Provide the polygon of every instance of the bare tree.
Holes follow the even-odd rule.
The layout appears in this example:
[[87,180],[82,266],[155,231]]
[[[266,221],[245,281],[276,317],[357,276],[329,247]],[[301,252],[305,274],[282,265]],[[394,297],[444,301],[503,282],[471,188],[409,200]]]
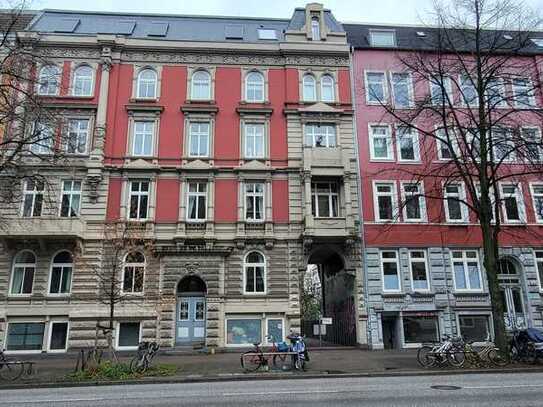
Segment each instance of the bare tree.
[[[498,277],[500,238],[504,233],[514,233],[502,221],[526,223],[526,215],[515,198],[522,193],[520,182],[543,175],[543,143],[536,127],[541,127],[542,111],[536,108],[536,99],[541,103],[541,79],[533,54],[543,51],[532,41],[535,30],[541,27],[541,20],[521,2],[513,0],[453,0],[446,2],[435,2],[435,21],[421,30],[418,49],[397,53],[397,74],[391,76],[392,94],[389,101],[369,86],[367,91],[384,106],[383,120],[397,122],[396,135],[399,154],[412,155],[413,135],[419,134],[420,160],[424,165],[398,166],[394,170],[412,181],[411,190],[406,190],[400,206],[404,212],[415,210],[421,198],[444,201],[459,220],[464,211],[474,213],[482,236],[482,247],[492,306],[495,342],[501,349],[505,349],[507,342]],[[543,218],[543,204],[539,203],[536,215]],[[413,78],[413,88],[408,85],[408,74]]]
[[115,312],[118,305],[130,302],[133,298],[132,294],[138,294],[143,292],[144,271],[142,253],[151,251],[153,247],[152,240],[145,238],[145,224],[121,222],[104,224],[103,247],[100,265],[93,267],[93,273],[96,278],[98,286],[98,301],[108,308],[108,316],[106,320],[97,322],[96,342],[100,331],[104,332],[108,347],[112,356],[116,359],[113,341],[115,330]]

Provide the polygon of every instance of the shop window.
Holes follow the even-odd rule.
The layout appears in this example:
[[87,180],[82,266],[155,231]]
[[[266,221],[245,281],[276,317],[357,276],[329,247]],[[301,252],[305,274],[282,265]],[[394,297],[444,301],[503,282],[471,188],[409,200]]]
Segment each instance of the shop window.
[[459,315],[459,322],[460,334],[466,342],[467,341],[483,342],[488,339],[490,331],[489,322],[489,315]]
[[413,343],[435,342],[439,340],[439,329],[437,316],[403,316],[404,343],[408,344]]
[[274,342],[276,343],[284,341],[284,328],[282,319],[267,319],[267,335],[272,338],[266,340],[270,343]]
[[9,351],[41,351],[42,349],[43,339],[45,327],[45,323],[41,322],[36,323],[8,323],[8,329],[6,349]]
[[227,339],[227,345],[249,345],[255,343],[259,343],[262,341],[261,334],[261,319],[227,319],[226,323]]

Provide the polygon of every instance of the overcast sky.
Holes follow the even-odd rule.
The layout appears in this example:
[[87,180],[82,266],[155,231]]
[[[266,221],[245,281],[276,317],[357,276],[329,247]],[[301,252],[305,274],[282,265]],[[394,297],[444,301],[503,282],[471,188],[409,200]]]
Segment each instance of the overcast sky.
[[[192,14],[290,18],[294,7],[302,7],[311,0],[144,0],[33,0],[34,8],[70,9],[81,10],[135,12],[143,12],[173,14]],[[401,24],[409,24],[418,23],[431,6],[433,0],[323,0],[324,5],[332,10],[337,19],[344,22],[379,22]],[[542,10],[543,6],[543,0],[523,0],[527,3]]]

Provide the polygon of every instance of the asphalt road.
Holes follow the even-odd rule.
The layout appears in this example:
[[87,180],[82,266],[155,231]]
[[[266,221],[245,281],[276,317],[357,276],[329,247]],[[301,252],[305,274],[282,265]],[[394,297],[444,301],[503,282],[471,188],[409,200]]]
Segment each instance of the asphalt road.
[[[543,406],[543,373],[524,374],[494,374],[472,375],[357,378],[280,380],[275,381],[243,381],[179,384],[158,384],[40,389],[2,390],[0,394],[0,406],[20,407],[31,406],[49,407],[124,406],[147,406],[151,407],[180,406],[290,406],[333,407],[340,406],[403,407],[442,406],[513,407]],[[431,386],[457,386],[458,388],[436,389]]]

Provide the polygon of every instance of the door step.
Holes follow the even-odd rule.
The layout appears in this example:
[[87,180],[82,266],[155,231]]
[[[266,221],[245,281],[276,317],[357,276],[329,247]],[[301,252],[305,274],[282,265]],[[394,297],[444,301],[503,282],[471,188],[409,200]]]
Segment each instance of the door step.
[[177,345],[171,348],[164,349],[163,354],[168,355],[194,354],[208,353],[206,348],[205,348],[204,344],[195,344],[193,345]]

